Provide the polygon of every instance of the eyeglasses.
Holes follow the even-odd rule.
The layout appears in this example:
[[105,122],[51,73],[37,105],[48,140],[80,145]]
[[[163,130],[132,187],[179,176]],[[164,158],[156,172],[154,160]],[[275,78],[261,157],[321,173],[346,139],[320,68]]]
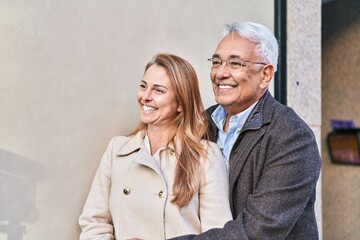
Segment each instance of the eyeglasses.
[[248,63],[266,65],[268,64],[263,62],[258,62],[250,61],[239,58],[232,58],[227,60],[223,60],[217,57],[213,57],[208,59],[207,60],[211,62],[211,70],[217,71],[223,64],[224,63],[226,63],[226,66],[229,66],[231,70],[237,70],[242,68],[246,66],[247,62]]

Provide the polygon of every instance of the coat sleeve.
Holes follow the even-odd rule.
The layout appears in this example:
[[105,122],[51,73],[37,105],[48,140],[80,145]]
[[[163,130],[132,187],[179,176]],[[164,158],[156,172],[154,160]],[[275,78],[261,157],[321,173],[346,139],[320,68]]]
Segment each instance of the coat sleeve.
[[223,227],[226,222],[232,219],[229,202],[229,188],[228,177],[223,157],[221,151],[215,143],[210,142],[210,146],[208,150],[208,159],[204,161],[203,170],[204,171],[203,178],[199,192],[199,204],[200,208],[199,211],[200,215],[202,232],[206,231],[212,228],[218,228]]
[[[212,229],[196,236],[183,236],[175,239],[178,240],[192,239],[196,240],[234,239],[286,239],[289,233],[302,215],[307,207],[312,208],[313,201],[315,200],[315,190],[321,167],[321,160],[315,139],[311,130],[302,123],[294,124],[285,121],[284,124],[273,129],[268,129],[272,134],[266,134],[256,147],[258,149],[252,149],[252,160],[257,159],[263,159],[262,163],[258,165],[253,165],[255,172],[260,173],[256,176],[253,176],[254,188],[252,192],[247,198],[244,208],[240,209],[235,220],[227,222],[223,228]],[[302,222],[303,225],[310,224],[314,224],[314,222]],[[239,181],[237,184],[243,184]],[[236,196],[240,198],[243,196]]]
[[104,154],[103,155],[92,183],[88,196],[83,208],[83,211],[79,218],[79,224],[82,231],[80,235],[80,240],[102,239],[103,240],[113,240],[114,238],[112,221],[108,203],[109,203],[109,199],[111,183],[111,170],[112,150],[115,139],[114,137],[110,142]]

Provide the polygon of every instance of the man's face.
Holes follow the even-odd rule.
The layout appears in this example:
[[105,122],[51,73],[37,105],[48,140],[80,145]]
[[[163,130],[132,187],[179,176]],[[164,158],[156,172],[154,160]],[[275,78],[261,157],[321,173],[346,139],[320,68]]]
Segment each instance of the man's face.
[[[271,79],[266,78],[264,69],[272,66],[244,62],[243,66],[237,69],[232,69],[230,65],[224,63],[217,69],[211,70],[210,75],[211,80],[216,102],[224,107],[227,112],[231,115],[237,114],[249,107],[259,99],[264,94]],[[223,38],[218,45],[213,56],[225,61],[231,59],[240,59],[257,62],[262,62],[255,53],[255,44],[241,37],[237,34],[233,33]]]

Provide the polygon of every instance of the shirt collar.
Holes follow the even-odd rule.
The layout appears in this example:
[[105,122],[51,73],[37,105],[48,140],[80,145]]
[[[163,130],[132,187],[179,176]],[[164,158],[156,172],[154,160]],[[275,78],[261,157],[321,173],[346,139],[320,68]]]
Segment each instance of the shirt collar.
[[[211,115],[211,117],[214,122],[219,129],[223,129],[224,124],[226,119],[226,116],[227,114],[224,108],[220,105],[218,105],[218,106]],[[255,103],[250,106],[250,107],[239,113],[231,117],[236,117],[238,121],[238,129],[242,129],[243,125],[244,127],[245,122],[254,108],[258,102],[257,100]]]

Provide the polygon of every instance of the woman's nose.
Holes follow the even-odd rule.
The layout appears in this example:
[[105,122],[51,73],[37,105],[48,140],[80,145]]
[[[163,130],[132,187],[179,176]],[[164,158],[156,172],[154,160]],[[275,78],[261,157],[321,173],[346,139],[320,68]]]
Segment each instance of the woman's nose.
[[143,94],[142,99],[145,100],[152,100],[152,91],[150,90],[146,90]]

